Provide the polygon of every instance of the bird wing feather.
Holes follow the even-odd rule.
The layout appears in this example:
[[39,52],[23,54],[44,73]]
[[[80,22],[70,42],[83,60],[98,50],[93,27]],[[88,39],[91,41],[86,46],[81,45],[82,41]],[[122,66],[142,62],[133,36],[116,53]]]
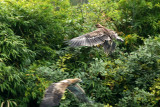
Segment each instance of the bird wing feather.
[[99,44],[101,44],[105,42],[105,40],[111,40],[111,38],[105,33],[103,28],[100,28],[96,30],[95,31],[82,35],[78,37],[76,37],[70,40],[69,43],[71,47],[80,46],[95,46]]
[[80,79],[77,78],[73,79],[67,79],[60,81],[56,83],[53,83],[45,90],[45,94],[41,102],[40,107],[47,107],[58,106],[62,97],[62,96],[64,93],[67,87],[72,84],[74,85],[75,83],[75,87],[77,87],[77,90],[82,90],[80,91],[78,91],[82,93],[82,96],[84,92],[82,91],[84,89],[78,88],[78,86],[76,86],[77,82],[80,82]]
[[91,103],[86,96],[85,91],[77,84],[73,84],[75,85],[70,85],[68,88],[68,89],[74,96],[78,98],[78,100],[80,100],[82,102]]
[[62,93],[57,90],[56,91],[56,87],[57,83],[53,83],[45,90],[45,93],[44,97],[41,102],[40,107],[47,107],[58,106],[60,101],[63,94],[64,93]]

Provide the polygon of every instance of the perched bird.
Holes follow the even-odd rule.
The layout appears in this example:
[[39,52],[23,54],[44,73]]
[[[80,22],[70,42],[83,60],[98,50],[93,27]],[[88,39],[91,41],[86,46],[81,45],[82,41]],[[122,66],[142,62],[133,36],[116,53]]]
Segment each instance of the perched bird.
[[81,46],[92,46],[103,45],[104,51],[106,54],[110,54],[109,53],[114,51],[116,46],[116,43],[112,40],[116,39],[114,40],[118,40],[122,42],[125,41],[121,38],[120,38],[116,32],[110,29],[106,29],[105,27],[100,24],[97,24],[95,25],[97,29],[96,30],[86,34],[74,38],[69,41],[69,45],[72,47]]
[[60,81],[56,83],[53,83],[46,89],[44,97],[41,102],[40,107],[51,107],[58,106],[62,97],[64,93],[67,88],[81,101],[85,102],[89,102],[89,101],[86,96],[84,90],[76,83],[81,82],[81,80],[77,78],[74,79],[67,79]]

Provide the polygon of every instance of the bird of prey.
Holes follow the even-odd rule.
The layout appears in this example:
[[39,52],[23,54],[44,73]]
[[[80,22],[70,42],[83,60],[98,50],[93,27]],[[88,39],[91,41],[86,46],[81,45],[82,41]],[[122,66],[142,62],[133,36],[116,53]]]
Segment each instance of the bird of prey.
[[87,33],[78,37],[76,37],[72,39],[69,41],[69,45],[72,47],[81,46],[92,46],[103,45],[104,51],[106,54],[110,54],[109,53],[114,51],[116,46],[116,43],[112,40],[116,39],[114,40],[118,40],[122,42],[125,41],[121,38],[120,38],[116,32],[110,29],[105,28],[105,27],[100,24],[97,24],[95,25],[97,29],[96,30],[89,33]]
[[70,92],[74,94],[79,100],[83,102],[87,102],[90,103],[86,96],[84,90],[76,83],[81,82],[81,80],[77,78],[74,79],[67,79],[60,81],[56,83],[53,83],[46,89],[44,97],[41,102],[40,107],[51,107],[58,106],[63,95],[66,89],[68,88]]

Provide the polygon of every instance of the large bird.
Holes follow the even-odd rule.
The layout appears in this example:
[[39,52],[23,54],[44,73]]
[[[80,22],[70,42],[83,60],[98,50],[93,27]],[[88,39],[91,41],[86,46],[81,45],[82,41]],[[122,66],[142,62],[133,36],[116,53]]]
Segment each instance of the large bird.
[[88,99],[85,94],[84,90],[76,83],[81,82],[81,80],[77,78],[73,79],[67,79],[60,81],[56,83],[53,83],[46,89],[44,97],[41,102],[40,107],[51,107],[58,106],[63,95],[66,89],[68,88],[71,93],[73,93],[79,100],[83,102],[87,102],[90,103]]
[[122,42],[125,41],[121,38],[120,38],[116,32],[110,29],[106,29],[105,27],[100,24],[97,24],[95,25],[97,29],[96,30],[86,34],[82,35],[78,37],[76,37],[70,40],[69,43],[71,47],[80,46],[92,46],[103,45],[104,51],[106,54],[110,54],[109,53],[114,51],[116,46],[116,43],[112,40],[116,39],[114,40],[118,40]]

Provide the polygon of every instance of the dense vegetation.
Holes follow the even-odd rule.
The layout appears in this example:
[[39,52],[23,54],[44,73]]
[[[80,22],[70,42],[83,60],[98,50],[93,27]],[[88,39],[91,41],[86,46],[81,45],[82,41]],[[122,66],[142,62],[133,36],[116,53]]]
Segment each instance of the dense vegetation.
[[[156,107],[160,106],[160,35],[160,0],[86,0],[86,2],[81,2],[84,0],[76,0],[80,2],[65,0],[0,0],[0,103],[1,107],[12,107],[16,106],[21,107],[38,107],[43,95],[44,90],[51,83],[64,79],[77,77],[82,79],[84,83],[80,85],[85,89],[87,96],[96,104],[85,104],[80,102],[72,95],[67,91],[61,102],[60,107],[104,107]],[[117,43],[118,45],[115,52],[107,57],[103,52],[102,46],[98,48],[82,47],[72,48],[68,47],[65,41],[80,35],[95,30],[94,24],[99,23],[109,28],[115,30],[126,41],[123,43]]]

